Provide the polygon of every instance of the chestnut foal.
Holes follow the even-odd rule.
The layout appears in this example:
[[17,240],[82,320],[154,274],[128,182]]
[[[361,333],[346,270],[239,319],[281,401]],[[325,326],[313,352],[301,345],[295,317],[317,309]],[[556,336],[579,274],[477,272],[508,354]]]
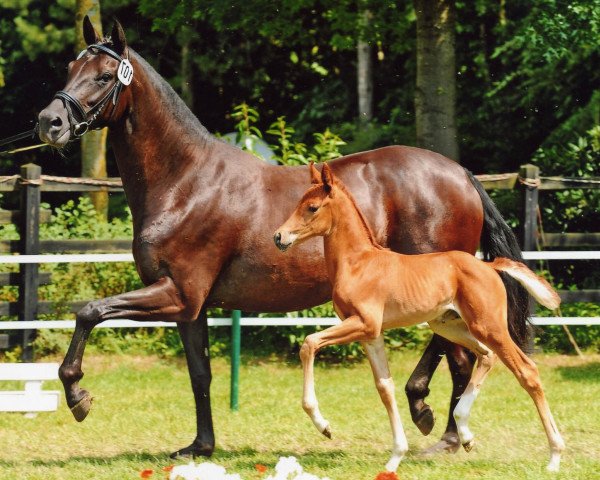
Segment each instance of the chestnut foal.
[[304,373],[303,407],[319,431],[331,438],[330,424],[320,413],[314,387],[314,355],[323,347],[357,341],[362,342],[370,362],[379,394],[388,412],[393,434],[392,455],[385,468],[394,472],[408,449],[395,398],[394,384],[390,374],[384,347],[382,330],[427,322],[434,332],[473,351],[478,360],[476,369],[454,412],[462,445],[468,451],[473,447],[474,437],[468,426],[471,407],[485,378],[498,356],[512,372],[534,401],[549,441],[551,457],[547,470],[558,471],[564,444],[545,398],[536,366],[511,339],[507,326],[506,291],[498,272],[505,272],[522,284],[539,303],[551,309],[559,306],[560,298],[550,285],[521,263],[502,258],[486,263],[466,253],[457,251],[417,255],[402,255],[385,249],[376,243],[372,232],[348,191],[340,181],[334,178],[328,165],[324,163],[321,175],[311,164],[311,181],[314,185],[307,191],[290,217],[276,232],[274,238],[277,247],[284,251],[291,246],[314,236],[323,236],[325,258],[332,287],[334,308],[342,323],[307,336],[300,352]]

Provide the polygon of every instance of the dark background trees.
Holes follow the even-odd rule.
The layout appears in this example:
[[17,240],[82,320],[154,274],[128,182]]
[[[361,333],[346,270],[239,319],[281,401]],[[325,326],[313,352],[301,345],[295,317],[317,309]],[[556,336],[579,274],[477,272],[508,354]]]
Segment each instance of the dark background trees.
[[[282,114],[293,125],[300,141],[328,127],[346,139],[348,152],[394,143],[416,144],[415,99],[420,50],[417,46],[417,16],[412,2],[392,2],[380,0],[301,0],[228,2],[220,0],[153,1],[101,0],[105,29],[114,16],[125,26],[130,44],[170,81],[210,131],[232,131],[231,107],[244,101],[260,110],[262,130]],[[556,0],[477,0],[472,2],[418,1],[425,6],[448,5],[454,13],[455,67],[446,70],[456,82],[455,123],[461,163],[476,172],[513,171],[521,164],[531,160],[541,146],[548,151],[575,141],[598,123],[598,41],[600,30],[600,3],[596,0],[568,2]],[[31,128],[34,116],[64,83],[66,66],[75,49],[75,0],[62,0],[51,4],[40,0],[0,1],[0,114],[3,136]],[[0,160],[3,172],[15,172],[18,163],[32,159],[42,164],[45,172],[76,176],[80,171],[79,149],[72,147],[61,155],[47,151],[22,154]],[[108,175],[117,175],[109,154]],[[371,113],[361,120],[360,111],[371,105]]]

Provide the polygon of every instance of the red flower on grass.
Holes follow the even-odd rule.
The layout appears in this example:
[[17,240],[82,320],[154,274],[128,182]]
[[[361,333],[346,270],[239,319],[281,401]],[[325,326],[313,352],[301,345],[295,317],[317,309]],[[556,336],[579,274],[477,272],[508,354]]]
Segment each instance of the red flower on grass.
[[255,468],[260,474],[264,474],[267,470],[267,467],[264,465],[260,464],[256,464],[255,467]]
[[168,465],[170,466],[166,466],[162,468],[163,471],[168,473],[172,471],[174,467],[174,465]]
[[387,471],[388,472],[383,472],[379,473],[375,479],[376,480],[399,480],[399,478],[395,472],[391,472]]
[[155,472],[151,469],[145,469],[140,472],[140,477],[144,479],[150,478],[153,474]]

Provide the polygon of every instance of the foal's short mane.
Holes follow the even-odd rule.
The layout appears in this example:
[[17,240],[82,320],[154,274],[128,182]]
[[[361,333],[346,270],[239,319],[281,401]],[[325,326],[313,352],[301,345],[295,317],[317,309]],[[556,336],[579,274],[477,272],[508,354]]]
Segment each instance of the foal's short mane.
[[373,246],[381,250],[388,250],[388,249],[379,244],[376,240],[373,232],[366,220],[362,212],[358,207],[354,198],[350,192],[342,182],[341,183],[338,178],[335,184],[347,197],[350,201],[356,212],[364,229],[367,234],[368,238]]

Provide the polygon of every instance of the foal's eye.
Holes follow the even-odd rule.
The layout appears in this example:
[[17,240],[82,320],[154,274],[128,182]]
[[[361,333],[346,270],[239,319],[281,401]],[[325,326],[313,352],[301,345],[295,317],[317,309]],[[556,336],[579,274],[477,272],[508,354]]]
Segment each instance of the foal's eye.
[[318,206],[310,205],[308,208],[309,211],[313,213],[315,213],[319,208]]
[[113,76],[109,73],[104,73],[101,77],[100,79],[104,82],[108,82],[112,77]]

